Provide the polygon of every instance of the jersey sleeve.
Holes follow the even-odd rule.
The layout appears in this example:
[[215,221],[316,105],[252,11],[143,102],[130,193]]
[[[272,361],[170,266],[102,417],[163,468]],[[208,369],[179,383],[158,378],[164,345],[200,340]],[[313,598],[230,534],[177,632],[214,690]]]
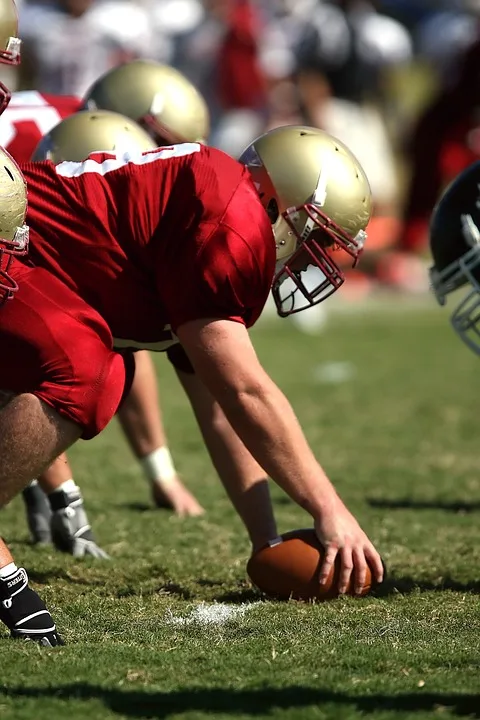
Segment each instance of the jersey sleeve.
[[269,294],[274,267],[269,263],[261,263],[265,259],[263,251],[257,258],[254,247],[229,226],[221,223],[209,239],[196,254],[183,253],[181,264],[177,262],[162,268],[158,275],[158,288],[166,307],[173,332],[181,325],[189,321],[204,318],[226,319],[244,324],[249,328],[258,319]]

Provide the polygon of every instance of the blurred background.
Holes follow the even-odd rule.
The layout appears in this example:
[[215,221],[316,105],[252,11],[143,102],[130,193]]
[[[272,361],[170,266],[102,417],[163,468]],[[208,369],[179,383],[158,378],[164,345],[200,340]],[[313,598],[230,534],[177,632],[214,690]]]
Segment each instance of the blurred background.
[[193,81],[206,99],[213,119],[210,143],[237,157],[252,139],[270,127],[299,122],[323,128],[347,144],[360,160],[371,182],[376,213],[369,227],[365,256],[348,285],[349,293],[367,294],[379,287],[421,294],[428,289],[427,221],[439,192],[460,170],[480,156],[480,0],[180,0],[17,0],[23,49],[21,68],[1,68],[8,85],[18,90],[34,89],[46,93],[81,96],[101,73],[125,60],[143,56],[174,65]]

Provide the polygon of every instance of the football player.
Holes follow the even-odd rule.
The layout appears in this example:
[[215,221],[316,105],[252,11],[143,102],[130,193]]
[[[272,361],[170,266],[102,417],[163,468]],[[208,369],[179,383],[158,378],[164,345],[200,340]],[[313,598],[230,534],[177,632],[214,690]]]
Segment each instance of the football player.
[[[37,162],[22,166],[29,186],[30,263],[15,258],[9,273],[22,290],[4,304],[0,317],[0,342],[10,350],[0,356],[0,373],[5,390],[16,394],[0,412],[0,502],[6,503],[76,439],[94,437],[107,425],[128,389],[132,376],[127,357],[115,350],[142,348],[160,351],[180,344],[200,382],[239,438],[239,446],[310,515],[326,553],[319,580],[324,583],[338,554],[341,567],[338,589],[343,593],[353,572],[357,589],[363,585],[368,562],[376,581],[382,581],[383,568],[377,551],[346,508],[309,447],[290,404],[259,363],[246,330],[257,321],[271,289],[280,316],[286,316],[326,299],[342,285],[344,277],[335,260],[335,250],[342,247],[355,265],[361,253],[371,212],[371,195],[367,179],[355,156],[341,143],[319,130],[303,127],[281,127],[253,141],[238,162],[218,150],[189,142],[138,154],[95,153],[83,162]],[[9,616],[26,610],[26,589],[10,597]],[[319,272],[315,287],[304,285],[302,272],[312,264]],[[239,475],[232,480],[236,495],[246,503],[248,491]],[[255,510],[261,526],[270,509],[264,497]],[[0,544],[2,563],[14,563],[6,545]],[[255,532],[254,548],[269,532],[260,526]]]
[[[43,645],[51,646],[63,644],[48,610],[36,592],[29,587],[26,571],[16,566],[11,555],[2,539],[0,543],[0,618],[10,631],[12,637],[17,637],[36,640]],[[5,301],[14,297],[19,288],[10,271],[14,257],[25,257],[28,251],[28,228],[24,221],[26,213],[27,201],[26,183],[18,166],[10,155],[0,146],[0,296]],[[0,63],[15,65],[20,62],[20,45],[16,7],[13,0],[0,0]],[[4,111],[10,100],[10,93],[4,84],[0,82],[0,112]],[[0,394],[0,408],[11,401],[14,393],[3,390]]]
[[[123,114],[142,125],[157,145],[186,141],[206,141],[209,129],[209,114],[204,100],[191,83],[175,69],[149,60],[138,60],[115,67],[97,80],[83,99],[45,95],[32,91],[15,93],[7,111],[0,120],[0,141],[19,163],[29,160],[41,139],[63,119],[84,108],[102,108]],[[141,351],[135,355],[136,369],[131,391],[118,416],[125,434],[149,481],[154,502],[157,507],[169,507],[180,515],[199,515],[204,511],[178,477],[167,443],[157,398],[158,394],[155,369],[148,353]],[[107,556],[94,542],[79,489],[75,482],[67,457],[63,453],[39,479],[34,481],[23,492],[28,521],[33,541],[37,543],[53,542],[59,548],[79,557],[86,555],[103,558]],[[113,147],[107,138],[108,122],[100,127],[81,123],[63,126],[55,138],[62,159],[81,159],[96,149]],[[69,524],[62,523],[58,526],[57,520],[69,507]],[[47,148],[43,144],[35,157],[40,160]]]
[[431,286],[439,304],[445,305],[449,294],[462,287],[467,286],[466,292],[451,314],[451,323],[456,333],[475,353],[480,354],[480,162],[476,162],[460,173],[448,187],[440,198],[433,212],[430,223],[430,248],[434,264],[430,271]]

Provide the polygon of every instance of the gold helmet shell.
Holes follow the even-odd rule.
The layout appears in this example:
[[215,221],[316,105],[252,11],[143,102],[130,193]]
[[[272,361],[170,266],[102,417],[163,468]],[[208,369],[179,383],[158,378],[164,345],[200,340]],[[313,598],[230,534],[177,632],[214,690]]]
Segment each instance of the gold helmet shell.
[[18,18],[16,6],[13,0],[0,0],[0,62],[17,65],[20,61],[20,48],[21,42],[18,36]]
[[14,255],[25,255],[28,251],[29,228],[25,223],[27,208],[27,192],[26,183],[18,165],[6,150],[0,147],[0,304],[11,297],[18,288],[17,284],[8,273],[10,264]]
[[[341,249],[351,258],[355,267],[362,250],[366,235],[365,230],[372,214],[371,190],[365,172],[352,152],[340,141],[320,129],[301,126],[284,126],[268,132],[251,143],[239,159],[249,169],[261,200],[271,220],[275,238],[277,257],[277,268],[272,290],[279,314],[285,316],[321,302],[343,284],[345,278],[334,258],[336,250]],[[307,266],[317,267],[317,279],[312,288],[308,289],[301,277]],[[280,293],[280,286],[288,278],[291,291],[286,295]]]
[[[18,65],[20,62],[20,50],[21,42],[18,36],[18,19],[16,7],[13,0],[0,0],[0,63],[12,65]],[[0,81],[0,115],[5,110],[9,103],[11,98],[11,93],[4,83]]]
[[90,153],[100,151],[111,152],[134,151],[143,152],[154,149],[156,145],[148,133],[132,120],[116,113],[104,111],[81,111],[64,119],[42,138],[31,157],[33,161],[50,160],[56,164],[65,161],[80,162],[87,158]]
[[85,95],[84,106],[89,109],[105,109],[120,113],[138,122],[149,130],[158,145],[183,142],[206,142],[209,132],[209,112],[203,97],[183,74],[171,67],[149,60],[134,60],[111,69],[97,80]]

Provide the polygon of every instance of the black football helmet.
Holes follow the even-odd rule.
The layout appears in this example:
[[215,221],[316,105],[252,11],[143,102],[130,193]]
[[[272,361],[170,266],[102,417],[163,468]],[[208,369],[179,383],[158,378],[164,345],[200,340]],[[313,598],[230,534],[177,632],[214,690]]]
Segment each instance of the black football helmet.
[[439,304],[444,306],[448,294],[468,284],[466,293],[451,315],[451,320],[454,330],[473,351],[480,355],[480,162],[476,162],[460,173],[444,192],[433,211],[430,223],[430,248],[434,264],[430,271],[431,286]]

